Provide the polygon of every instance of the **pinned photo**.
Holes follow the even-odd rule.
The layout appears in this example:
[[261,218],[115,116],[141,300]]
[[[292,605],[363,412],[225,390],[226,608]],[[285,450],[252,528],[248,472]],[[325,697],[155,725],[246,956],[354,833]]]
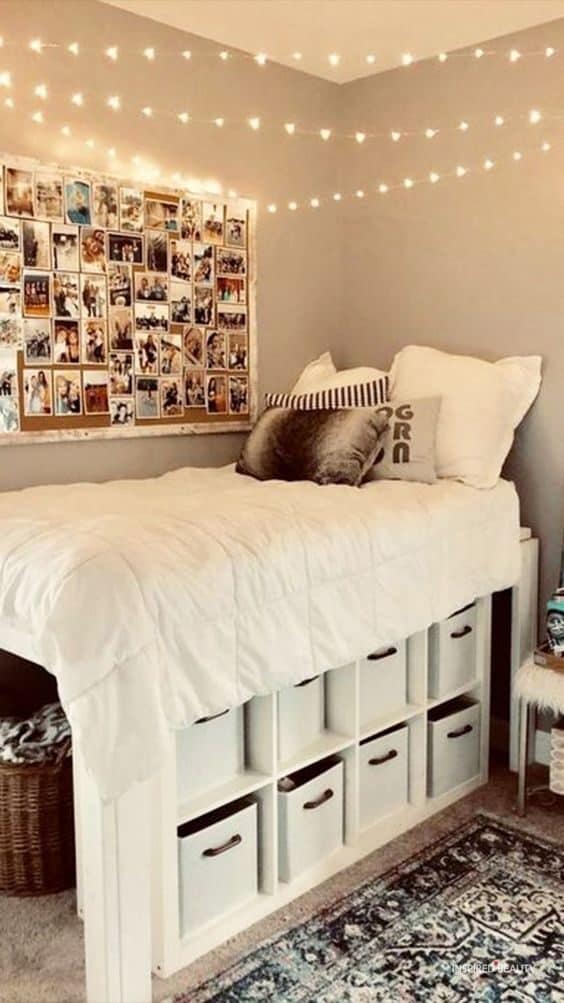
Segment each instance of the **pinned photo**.
[[25,267],[42,269],[47,270],[51,268],[50,224],[46,222],[31,220],[23,220],[22,224],[23,238],[23,258]]
[[226,337],[224,333],[216,331],[212,331],[207,334],[206,341],[206,368],[211,369],[218,369],[222,370],[227,368],[226,355]]
[[91,192],[90,183],[84,180],[67,178],[64,185],[65,191],[65,221],[70,224],[77,224],[90,226],[92,221],[91,206]]
[[204,241],[210,241],[216,244],[222,244],[224,241],[224,207],[223,203],[219,203],[203,202],[203,223]]
[[33,172],[31,171],[7,167],[5,178],[5,201],[7,215],[34,217],[33,184]]
[[227,379],[226,375],[214,376],[206,376],[206,409],[209,414],[223,414],[227,413]]
[[80,362],[80,350],[79,327],[78,321],[70,320],[55,320],[53,323],[53,361],[55,365],[78,365]]
[[35,175],[35,213],[37,217],[48,221],[63,222],[64,218],[63,175],[54,172],[38,171]]
[[191,288],[186,283],[174,281],[171,284],[170,296],[171,298],[171,322],[184,324],[190,322],[191,318]]
[[172,239],[170,243],[170,265],[171,277],[179,281],[186,282],[190,282],[192,277],[191,254],[191,242],[187,240],[180,240]]
[[108,259],[112,261],[130,264],[143,264],[144,260],[143,247],[143,237],[138,235],[131,234],[111,233],[108,234]]
[[245,212],[238,211],[233,209],[228,204],[226,212],[225,243],[231,247],[242,248],[246,247],[247,239],[247,220]]
[[109,409],[108,374],[106,371],[94,370],[84,370],[82,374],[83,386],[84,406],[85,414],[109,414]]
[[79,234],[77,226],[60,224],[52,226],[52,246],[53,268],[57,270],[79,271]]
[[109,300],[110,306],[116,307],[130,307],[132,303],[132,279],[131,266],[112,262],[110,262],[108,268],[108,280]]
[[196,324],[209,327],[213,325],[214,321],[214,301],[213,292],[209,287],[195,286],[194,319]]
[[110,399],[110,413],[112,426],[133,426],[135,421],[135,416],[133,398],[116,397]]
[[106,270],[105,231],[99,228],[89,227],[83,227],[80,233],[81,259],[81,270],[89,272],[104,273]]
[[228,334],[228,368],[231,370],[248,370],[248,340],[246,335],[234,334]]
[[146,199],[145,204],[145,215],[144,224],[146,228],[161,229],[169,231],[178,232],[178,217],[179,207],[178,200],[168,199],[163,197],[163,199]]
[[17,376],[16,369],[10,363],[3,359],[2,354],[0,354],[0,399],[10,397],[17,397],[18,390],[17,383]]
[[135,369],[137,373],[156,375],[159,373],[159,338],[151,332],[145,333],[137,332],[135,338],[135,348],[136,358]]
[[89,275],[80,274],[81,288],[82,318],[104,318],[106,313],[107,299],[105,277],[101,276]]
[[161,380],[161,417],[168,418],[183,416],[184,410],[182,395],[181,381],[177,380]]
[[146,266],[149,271],[156,272],[168,272],[168,242],[167,234],[161,231],[155,230],[146,230]]
[[0,249],[15,251],[20,249],[20,221],[4,216],[0,216]]
[[206,403],[205,394],[205,376],[203,371],[199,370],[193,370],[185,373],[185,404],[186,408],[204,408]]
[[0,352],[6,350],[14,352],[20,349],[22,344],[22,322],[21,317],[11,315],[0,315]]
[[217,326],[223,330],[243,332],[246,331],[247,323],[247,316],[246,311],[241,310],[237,307],[218,305],[217,314]]
[[0,250],[0,282],[3,286],[8,285],[14,285],[19,283],[21,279],[21,253],[17,252]]
[[120,187],[119,192],[120,220],[120,230],[127,231],[139,232],[143,230],[144,221],[143,216],[143,193],[139,190],[135,188],[125,187]]
[[194,327],[189,327],[184,330],[183,338],[184,358],[184,365],[187,367],[195,367],[200,368],[204,366],[204,335],[201,329]]
[[26,318],[23,323],[24,361],[25,365],[50,365],[53,359],[51,321],[47,319]]
[[136,416],[138,420],[158,419],[160,415],[159,388],[159,382],[157,378],[137,377],[135,397],[136,403]]
[[182,342],[182,335],[178,333],[169,333],[161,337],[160,355],[161,361],[161,375],[177,375],[182,373],[183,367]]
[[80,315],[80,306],[79,277],[78,273],[66,272],[55,272],[53,275],[53,311],[55,317],[66,318],[78,318]]
[[232,275],[245,276],[247,271],[246,262],[246,254],[229,248],[219,247],[216,252],[217,260],[217,269],[218,275]]
[[80,371],[65,370],[65,371],[54,371],[54,387],[55,415],[63,417],[73,415],[82,415],[82,392]]
[[133,321],[132,310],[125,308],[114,308],[109,311],[109,342],[111,351],[133,351]]
[[116,184],[107,182],[94,182],[92,194],[93,214],[93,222],[94,226],[108,229],[117,228],[119,224],[118,209],[118,189]]
[[106,322],[104,319],[91,319],[82,322],[82,358],[85,363],[91,365],[103,365],[107,364],[108,352]]
[[19,288],[14,287],[3,284],[0,287],[0,314],[6,314],[15,316],[19,316],[21,309],[21,292]]
[[111,353],[109,362],[110,396],[130,396],[133,392],[134,366],[134,357],[132,353]]
[[51,314],[51,277],[49,273],[29,272],[24,272],[23,289],[23,311],[25,316],[34,317],[49,317]]
[[249,388],[247,376],[235,376],[229,375],[229,410],[230,414],[249,414]]
[[168,330],[169,320],[168,305],[156,303],[136,303],[135,308],[135,331],[153,331],[157,333],[164,333]]
[[168,302],[168,275],[160,273],[140,272],[135,272],[135,297],[136,301],[141,302],[145,301],[152,302]]
[[[19,433],[20,427],[18,401],[16,397],[8,396],[3,396],[0,391],[0,434]],[[0,382],[1,384],[2,374],[0,370]]]
[[194,282],[200,284],[213,284],[214,278],[214,250],[212,245],[195,244],[193,252],[194,254]]
[[219,276],[217,280],[217,296],[218,302],[238,304],[246,305],[246,279],[241,277]]
[[202,241],[202,204],[200,201],[185,197],[181,199],[180,208],[180,232],[182,239],[192,240],[193,241]]
[[31,417],[52,415],[52,387],[51,374],[49,370],[24,368],[23,373],[24,405],[24,415]]

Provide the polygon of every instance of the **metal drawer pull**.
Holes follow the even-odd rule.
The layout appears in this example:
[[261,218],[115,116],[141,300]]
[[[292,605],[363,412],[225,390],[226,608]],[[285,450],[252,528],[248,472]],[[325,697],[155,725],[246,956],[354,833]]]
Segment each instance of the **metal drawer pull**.
[[467,724],[459,729],[448,733],[447,736],[449,738],[458,738],[470,733],[473,729],[473,725]]
[[395,749],[392,749],[382,756],[369,759],[368,765],[375,766],[383,764],[397,757],[399,752]]
[[397,653],[398,648],[392,646],[383,650],[372,653],[367,656],[369,660],[380,660],[391,656]]
[[210,722],[219,718],[229,713],[229,707],[227,709],[214,715],[209,716],[201,718],[195,721],[195,724],[201,724]]
[[242,838],[240,834],[236,834],[221,846],[213,848],[209,848],[202,852],[202,856],[207,857],[215,857],[241,844]]
[[312,801],[308,801],[304,803],[303,808],[306,810],[310,810],[315,809],[319,807],[331,799],[334,795],[334,791],[329,788],[324,791],[316,800]]
[[319,678],[319,675],[316,675],[316,676],[306,679],[297,684],[295,684],[294,688],[300,688],[308,685]]
[[473,627],[469,625],[465,625],[462,629],[452,632],[450,636],[453,639],[457,639],[462,638],[472,632]]

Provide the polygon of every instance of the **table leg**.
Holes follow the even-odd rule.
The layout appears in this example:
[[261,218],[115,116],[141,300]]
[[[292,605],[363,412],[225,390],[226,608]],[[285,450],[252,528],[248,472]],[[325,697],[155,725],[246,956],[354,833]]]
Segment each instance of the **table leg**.
[[530,715],[527,700],[521,697],[520,702],[519,750],[518,769],[518,785],[517,812],[522,818],[526,813],[526,792],[527,776],[529,733],[529,725]]

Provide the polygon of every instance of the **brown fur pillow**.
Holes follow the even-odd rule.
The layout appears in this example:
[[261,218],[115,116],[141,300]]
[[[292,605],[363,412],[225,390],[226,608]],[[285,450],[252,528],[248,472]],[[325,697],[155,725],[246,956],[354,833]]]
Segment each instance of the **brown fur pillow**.
[[288,481],[307,480],[322,484],[342,484],[358,486],[373,463],[379,448],[379,441],[387,426],[387,417],[375,409],[363,408],[305,411],[274,407],[264,411],[247,439],[235,469],[240,473],[249,475],[261,480],[277,479]]

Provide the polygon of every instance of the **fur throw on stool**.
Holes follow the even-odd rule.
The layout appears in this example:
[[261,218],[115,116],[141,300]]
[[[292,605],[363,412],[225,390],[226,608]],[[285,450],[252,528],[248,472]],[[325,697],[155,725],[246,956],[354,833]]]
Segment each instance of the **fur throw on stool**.
[[520,667],[516,675],[515,684],[515,691],[517,696],[525,698],[527,702],[535,705],[541,710],[550,710],[556,713],[564,713],[564,673],[541,667],[531,662],[527,662]]

